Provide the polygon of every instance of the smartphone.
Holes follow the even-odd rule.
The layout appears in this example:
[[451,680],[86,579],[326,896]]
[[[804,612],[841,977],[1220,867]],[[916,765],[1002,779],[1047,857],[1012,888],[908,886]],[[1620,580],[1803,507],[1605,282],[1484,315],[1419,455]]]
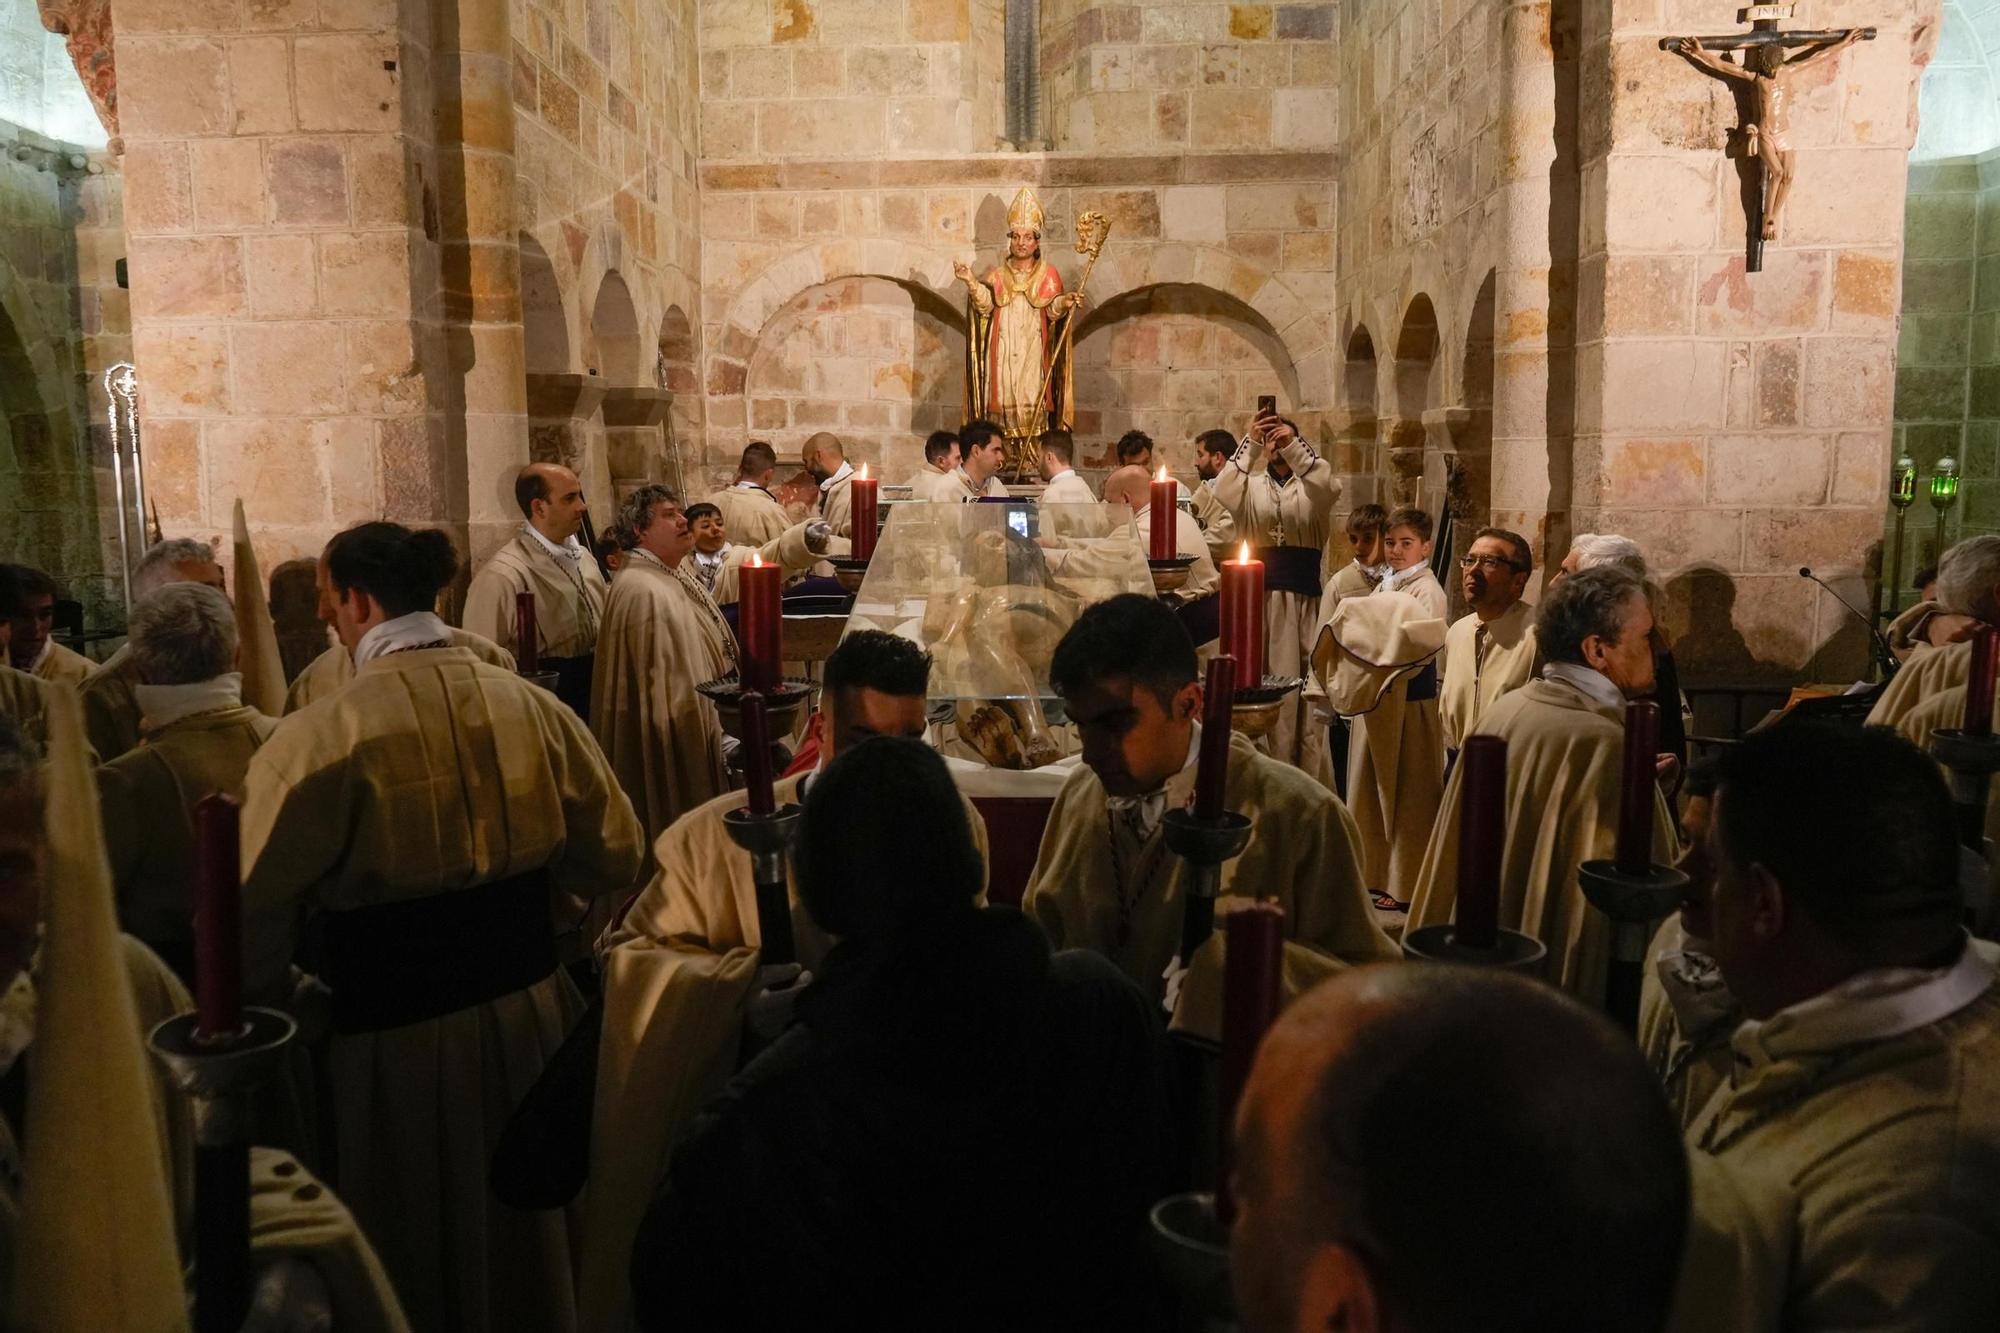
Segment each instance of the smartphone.
[[1260,417],[1275,417],[1277,413],[1275,395],[1260,395],[1256,401],[1256,415]]

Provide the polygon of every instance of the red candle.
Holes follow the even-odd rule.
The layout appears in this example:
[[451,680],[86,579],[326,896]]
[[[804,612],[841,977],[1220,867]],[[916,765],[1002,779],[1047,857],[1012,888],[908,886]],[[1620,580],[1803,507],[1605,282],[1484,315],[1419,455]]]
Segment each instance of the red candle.
[[522,673],[533,673],[539,670],[539,639],[535,595],[532,591],[519,591],[516,596],[516,648],[515,653],[517,668]]
[[1224,562],[1221,569],[1220,646],[1222,652],[1236,659],[1238,686],[1246,688],[1260,685],[1265,674],[1264,563],[1251,558],[1247,541],[1242,547],[1237,560]]
[[778,565],[762,563],[759,553],[753,552],[749,561],[739,567],[738,636],[741,650],[740,679],[744,689],[773,693],[779,684],[782,658],[781,617],[782,571]]
[[1649,874],[1652,866],[1652,843],[1657,765],[1659,718],[1658,705],[1650,701],[1629,703],[1626,710],[1619,818],[1615,858],[1618,871],[1624,875],[1641,876]]
[[1459,859],[1455,938],[1458,943],[1477,948],[1494,948],[1497,942],[1500,868],[1504,843],[1507,741],[1497,736],[1475,734],[1468,737],[1455,762],[1462,774]]
[[764,696],[756,691],[748,691],[741,696],[742,736],[749,806],[751,815],[771,815],[775,809],[768,724]]
[[1163,464],[1157,478],[1150,483],[1150,533],[1149,558],[1155,560],[1172,560],[1177,553],[1177,528],[1176,517],[1177,483],[1168,476],[1167,470]]
[[1230,1187],[1231,1155],[1236,1107],[1261,1040],[1278,1013],[1283,954],[1283,911],[1273,902],[1241,903],[1225,917],[1225,953],[1218,1112],[1221,1139],[1216,1187],[1217,1218],[1226,1225],[1233,1219],[1234,1203]]
[[195,857],[193,930],[198,1040],[220,1041],[233,1037],[243,1029],[241,957],[243,930],[241,909],[239,803],[227,794],[213,793],[198,801],[194,813]]
[[1991,626],[1980,626],[1973,638],[1962,729],[1967,734],[1984,736],[1991,734],[1995,697],[1996,669],[2000,669],[2000,632]]
[[1231,705],[1234,693],[1236,661],[1228,655],[1218,655],[1209,661],[1206,672],[1202,728],[1195,792],[1195,814],[1201,818],[1213,818],[1225,813],[1225,791],[1232,722]]
[[877,542],[879,480],[869,477],[865,463],[850,483],[851,515],[851,555],[853,559],[864,561],[871,559]]

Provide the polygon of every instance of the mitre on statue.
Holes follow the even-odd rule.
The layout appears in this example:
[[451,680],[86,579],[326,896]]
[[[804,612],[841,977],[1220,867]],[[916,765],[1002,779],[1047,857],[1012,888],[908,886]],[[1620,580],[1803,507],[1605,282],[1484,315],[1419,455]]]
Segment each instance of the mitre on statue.
[[1044,213],[1031,188],[1023,187],[1014,198],[1007,215],[1007,223],[1010,231],[1017,229],[1031,229],[1039,235],[1044,229]]

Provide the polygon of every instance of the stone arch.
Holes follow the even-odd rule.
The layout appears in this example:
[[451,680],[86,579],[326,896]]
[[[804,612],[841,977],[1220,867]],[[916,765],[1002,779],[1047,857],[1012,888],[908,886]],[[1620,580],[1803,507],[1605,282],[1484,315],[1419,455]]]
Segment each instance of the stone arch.
[[641,382],[643,364],[638,315],[630,287],[616,270],[607,271],[599,285],[592,305],[586,354],[592,365],[588,367],[609,385],[630,386]]
[[1461,556],[1469,546],[1472,533],[1491,522],[1491,486],[1494,390],[1496,367],[1496,271],[1488,269],[1473,299],[1461,342],[1458,405],[1446,412],[1441,441],[1450,450],[1444,460],[1444,501],[1455,519],[1451,556]]
[[34,291],[8,259],[0,256],[0,510],[9,514],[8,535],[0,541],[0,557],[21,560],[70,575],[70,596],[79,595],[75,576],[104,568],[98,540],[100,518],[93,471],[79,444],[85,423],[77,383],[68,370],[65,340],[50,332]]
[[532,234],[524,232],[519,236],[524,357],[528,375],[566,374],[572,370],[572,353],[568,314],[564,304],[562,284],[548,252]]
[[660,386],[677,395],[696,393],[699,386],[695,333],[688,316],[677,303],[668,307],[663,316],[658,341],[658,365]]
[[[1162,282],[1126,289],[1090,308],[1079,325],[1075,341],[1076,432],[1086,444],[1110,440],[1129,429],[1143,429],[1164,443],[1183,443],[1206,429],[1247,423],[1259,394],[1274,393],[1288,414],[1300,409],[1300,371],[1282,337],[1264,315],[1233,294],[1198,282]],[[1112,464],[1108,455],[1091,463]]]
[[1425,410],[1442,405],[1440,357],[1443,349],[1438,317],[1430,296],[1421,292],[1412,298],[1405,310],[1395,345],[1394,406],[1399,418],[1406,421],[1420,420]]

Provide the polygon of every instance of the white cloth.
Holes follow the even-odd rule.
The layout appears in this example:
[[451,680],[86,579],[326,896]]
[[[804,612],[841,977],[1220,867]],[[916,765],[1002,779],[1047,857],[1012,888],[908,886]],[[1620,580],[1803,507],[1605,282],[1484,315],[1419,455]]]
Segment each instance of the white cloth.
[[[1127,822],[1140,841],[1150,839],[1164,815],[1167,797],[1167,781],[1163,781],[1156,790],[1138,796],[1126,797],[1106,797],[1106,808],[1112,817]],[[1175,777],[1199,763],[1201,724],[1194,723],[1187,759]]]
[[829,494],[836,485],[854,475],[854,470],[849,462],[844,459],[839,469],[825,480],[819,483],[819,489],[823,495]]
[[1570,687],[1595,706],[1610,710],[1622,719],[1627,702],[1622,691],[1610,679],[1594,669],[1578,664],[1562,662],[1549,662],[1544,664],[1542,674],[1545,679]]
[[714,591],[716,580],[732,548],[732,544],[726,543],[712,554],[704,553],[697,549],[691,552],[694,571],[711,593]]
[[1732,1046],[1740,1060],[1755,1068],[1806,1053],[1892,1038],[1943,1020],[1979,998],[1993,985],[2000,956],[2000,943],[1971,939],[1968,933],[1967,946],[1955,963],[1939,969],[1884,968],[1863,972],[1822,993],[1779,1011],[1767,1019],[1746,1021],[1732,1037]]
[[417,612],[384,621],[368,631],[355,646],[353,660],[357,668],[376,658],[395,652],[422,647],[447,645],[452,638],[450,629],[441,618],[431,612]]
[[523,530],[552,555],[575,564],[580,561],[584,553],[577,537],[572,535],[559,545],[550,540],[530,523],[523,523]]
[[56,645],[52,636],[43,641],[42,647],[34,659],[19,669],[31,674],[36,674],[52,654]]
[[1387,572],[1375,579],[1379,591],[1399,590],[1406,583],[1419,577],[1428,567],[1426,562],[1420,561],[1401,570],[1397,570],[1384,566]]
[[241,706],[242,675],[237,672],[226,672],[205,681],[170,685],[134,684],[134,697],[141,710],[143,730],[151,731],[161,729],[180,719],[202,713]]

